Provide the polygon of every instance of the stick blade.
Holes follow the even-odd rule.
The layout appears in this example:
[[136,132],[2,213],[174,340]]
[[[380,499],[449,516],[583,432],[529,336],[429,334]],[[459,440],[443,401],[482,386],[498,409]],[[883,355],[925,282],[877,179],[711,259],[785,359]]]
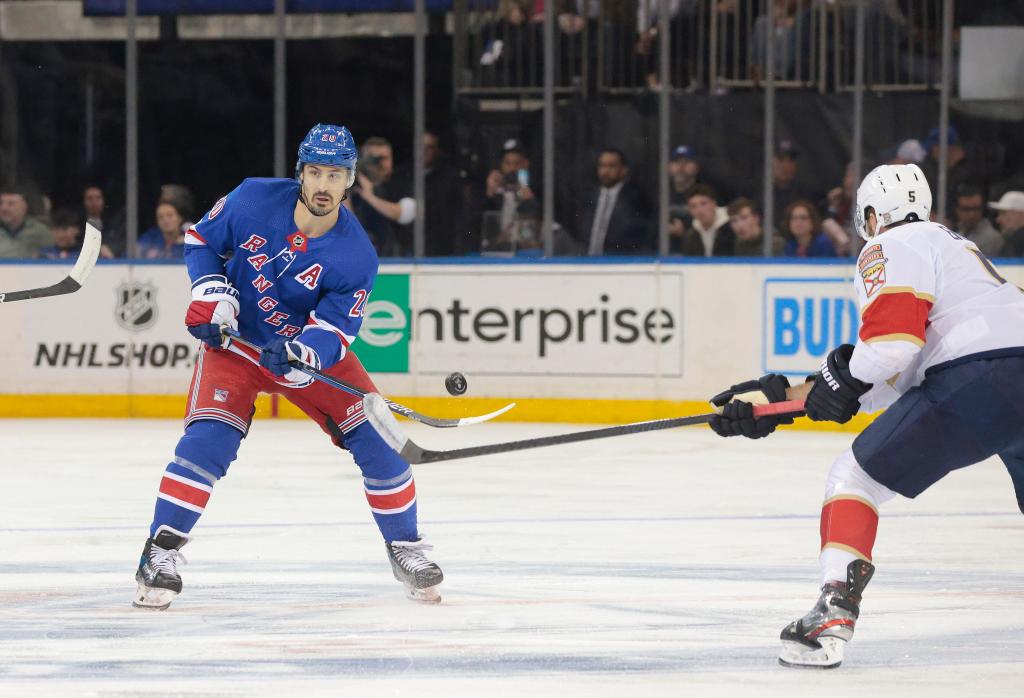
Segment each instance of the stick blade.
[[482,423],[493,419],[509,411],[515,407],[517,403],[513,402],[497,410],[487,414],[473,417],[462,418],[458,420],[458,426],[463,426]]
[[380,394],[371,392],[366,394],[362,400],[363,412],[368,421],[389,446],[397,452],[401,453],[409,439],[403,432],[386,401]]
[[85,235],[83,241],[82,248],[77,261],[69,276],[81,286],[89,276],[96,264],[102,245],[102,236],[100,231],[91,224],[87,222],[85,226]]

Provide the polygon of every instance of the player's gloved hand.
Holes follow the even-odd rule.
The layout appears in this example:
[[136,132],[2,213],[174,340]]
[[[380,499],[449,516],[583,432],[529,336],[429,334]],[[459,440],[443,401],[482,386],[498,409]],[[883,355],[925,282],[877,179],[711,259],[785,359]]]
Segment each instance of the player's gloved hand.
[[710,401],[713,406],[721,409],[721,413],[713,416],[708,425],[719,435],[724,437],[741,435],[750,438],[761,438],[770,434],[781,424],[793,424],[793,417],[779,416],[767,416],[755,419],[753,415],[753,405],[786,401],[786,390],[790,384],[785,376],[778,374],[767,374],[758,379],[748,381],[735,385],[713,397]]
[[808,377],[814,383],[805,401],[805,410],[807,417],[815,421],[834,421],[841,424],[849,421],[859,410],[860,406],[859,397],[870,390],[872,386],[853,377],[848,367],[854,350],[854,345],[842,344],[827,355],[818,373]]
[[221,327],[225,325],[237,331],[237,317],[240,309],[237,290],[222,276],[206,276],[192,287],[192,300],[187,310],[185,322],[189,332],[194,336],[214,348],[227,346],[227,340],[222,336]]
[[280,338],[274,340],[263,349],[260,358],[260,365],[275,376],[283,377],[285,381],[293,387],[304,387],[312,383],[312,378],[307,374],[294,368],[290,363],[296,361],[317,369],[321,366],[320,358],[313,349],[298,341]]

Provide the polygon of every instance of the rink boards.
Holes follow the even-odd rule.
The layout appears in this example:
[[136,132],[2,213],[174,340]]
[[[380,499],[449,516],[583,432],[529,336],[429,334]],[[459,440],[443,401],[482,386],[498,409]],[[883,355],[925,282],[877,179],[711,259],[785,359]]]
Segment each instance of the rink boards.
[[[354,349],[384,393],[420,409],[461,416],[515,400],[519,405],[509,417],[518,421],[618,422],[706,411],[704,399],[732,383],[768,372],[781,372],[801,381],[834,345],[855,340],[859,326],[850,261],[760,263],[752,260],[728,262],[632,260],[622,258],[552,263],[511,260],[433,261],[383,264]],[[197,345],[183,328],[183,313],[189,299],[189,282],[182,264],[99,264],[83,289],[74,295],[3,305],[0,310],[9,340],[0,344],[5,379],[0,391],[0,416],[180,416]],[[0,264],[4,291],[50,284],[67,272],[64,264]],[[444,376],[460,370],[470,381],[466,397],[452,398],[444,392]],[[286,401],[259,404],[259,414],[298,415]],[[1009,282],[1024,283],[1024,268],[1016,264],[999,265]]]

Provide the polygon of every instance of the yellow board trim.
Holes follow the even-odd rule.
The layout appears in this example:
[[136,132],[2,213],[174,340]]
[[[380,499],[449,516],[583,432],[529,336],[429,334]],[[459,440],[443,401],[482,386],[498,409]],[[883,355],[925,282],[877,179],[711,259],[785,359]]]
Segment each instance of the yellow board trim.
[[[509,422],[577,423],[615,424],[702,414],[712,411],[709,404],[701,401],[558,399],[536,398],[474,398],[393,396],[394,400],[423,413],[441,417],[462,417],[490,412],[510,402],[516,402],[518,406],[498,420]],[[0,394],[0,418],[184,418],[186,395],[68,395],[38,394],[32,395]],[[804,418],[797,419],[794,425],[780,428],[858,433],[873,420],[873,415],[860,414],[843,425],[830,422],[812,422]],[[307,418],[302,412],[285,400],[279,400],[279,418]],[[256,418],[265,418],[271,415],[270,397],[262,394],[256,402]]]

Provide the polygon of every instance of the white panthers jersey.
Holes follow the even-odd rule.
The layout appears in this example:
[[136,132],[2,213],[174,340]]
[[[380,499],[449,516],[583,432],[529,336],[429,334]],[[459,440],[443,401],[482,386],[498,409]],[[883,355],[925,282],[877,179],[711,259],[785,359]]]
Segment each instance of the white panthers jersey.
[[1024,291],[1004,279],[973,243],[939,224],[928,222],[902,224],[871,239],[858,256],[856,285],[861,316],[861,328],[850,366],[851,374],[874,387],[860,399],[866,412],[888,406],[907,390],[921,383],[929,367],[972,355],[1020,348],[1024,353]]

